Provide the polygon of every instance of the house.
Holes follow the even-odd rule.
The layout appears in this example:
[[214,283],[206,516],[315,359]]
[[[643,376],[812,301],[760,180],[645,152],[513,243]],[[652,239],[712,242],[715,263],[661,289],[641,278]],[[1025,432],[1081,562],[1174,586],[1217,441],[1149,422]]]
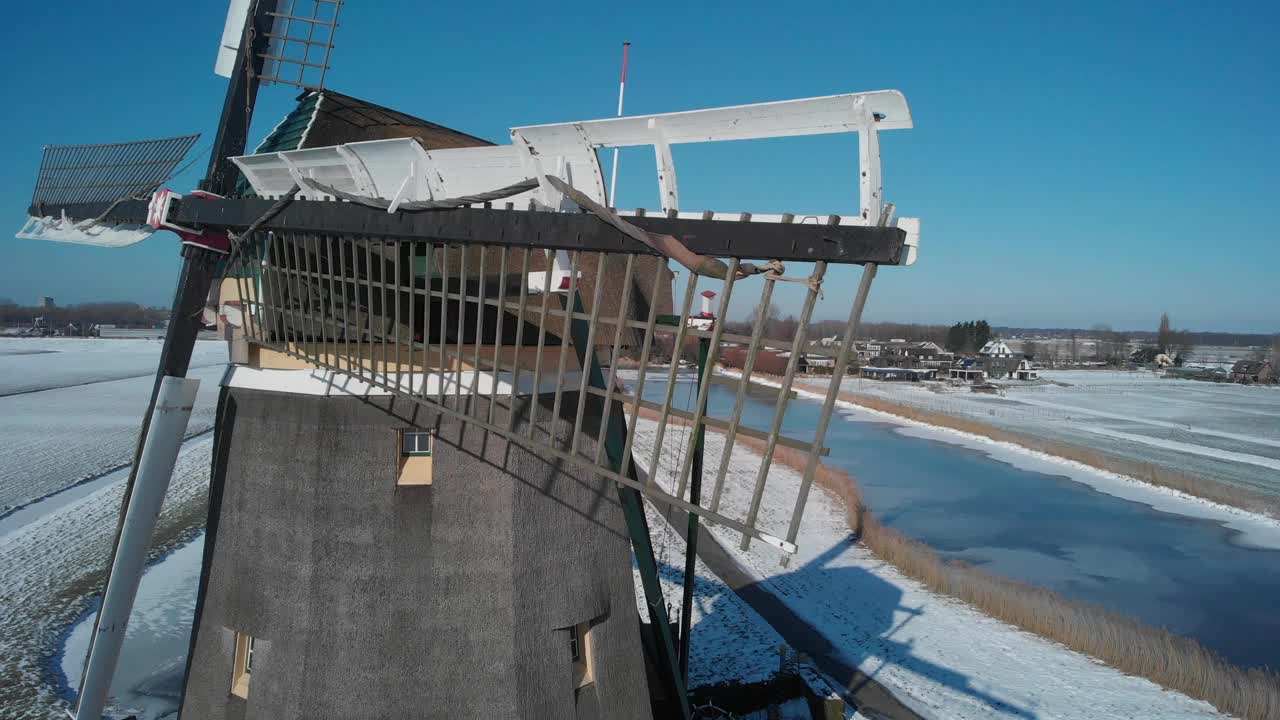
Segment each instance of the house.
[[873,358],[871,364],[880,367],[923,368],[938,370],[950,368],[954,361],[954,354],[946,351],[932,341],[909,342],[901,339],[895,339],[881,345],[879,354]]
[[970,358],[965,358],[958,361],[949,371],[949,376],[954,379],[958,379],[966,381],[979,382],[985,380],[985,373],[983,367],[976,359]]
[[1240,360],[1235,363],[1230,372],[1230,381],[1238,383],[1246,384],[1267,383],[1276,383],[1277,379],[1274,369],[1269,361],[1265,360]]
[[915,382],[922,380],[931,380],[936,379],[936,369],[912,369],[896,367],[863,367],[861,371],[862,377],[870,379],[910,381]]
[[883,350],[883,344],[877,341],[871,340],[864,342],[855,342],[855,349],[860,364],[867,364],[876,357],[879,357]]
[[1038,372],[1032,370],[1030,363],[1025,356],[1015,355],[1010,347],[1003,340],[991,340],[983,346],[978,355],[977,361],[988,377],[995,378],[1014,377],[1018,379],[1038,379]]
[[991,340],[984,345],[978,354],[982,357],[1012,357],[1013,353],[1010,347],[1002,340]]
[[907,369],[919,367],[920,363],[919,359],[911,355],[903,354],[884,353],[871,359],[869,365],[882,368],[903,368]]
[[1164,377],[1170,379],[1184,379],[1214,382],[1227,382],[1231,380],[1231,375],[1226,371],[1216,367],[1192,366],[1188,365],[1165,368]]
[[801,358],[798,364],[804,368],[803,372],[813,374],[820,374],[829,375],[834,374],[834,370],[836,366],[836,358],[826,353],[804,353]]
[[922,353],[921,358],[921,366],[942,370],[950,367],[955,363],[955,354],[937,347],[936,352],[930,353]]
[[1019,380],[1039,380],[1038,369],[1029,359],[1024,357],[1020,360],[1015,368],[1009,373],[1013,378]]

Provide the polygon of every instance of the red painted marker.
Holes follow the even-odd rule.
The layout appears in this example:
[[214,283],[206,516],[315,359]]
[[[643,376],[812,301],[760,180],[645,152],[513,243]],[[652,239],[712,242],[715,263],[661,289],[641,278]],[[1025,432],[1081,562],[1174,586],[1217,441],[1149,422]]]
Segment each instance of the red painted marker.
[[[617,112],[618,117],[623,116],[623,110],[630,41],[624,41],[620,85],[619,90]],[[608,197],[608,204],[616,208],[615,196],[618,164],[619,164],[619,148],[615,147],[613,155],[610,187]]]

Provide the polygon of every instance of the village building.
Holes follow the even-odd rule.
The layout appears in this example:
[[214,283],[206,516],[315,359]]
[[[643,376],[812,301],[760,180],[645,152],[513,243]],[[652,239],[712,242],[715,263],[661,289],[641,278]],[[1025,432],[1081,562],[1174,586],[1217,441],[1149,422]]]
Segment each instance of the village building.
[[986,375],[982,366],[975,358],[964,358],[957,361],[955,365],[949,370],[949,376],[954,379],[973,382],[981,382],[985,379]]
[[1277,382],[1277,377],[1273,367],[1268,360],[1240,360],[1235,363],[1230,372],[1230,378],[1232,382],[1246,384],[1273,383]]
[[883,350],[883,344],[874,340],[869,340],[864,342],[855,342],[855,350],[860,364],[868,364],[880,355]]
[[986,376],[992,378],[1000,378],[1011,377],[1022,380],[1038,379],[1038,371],[1032,368],[1030,361],[1021,355],[1016,355],[1004,340],[991,340],[982,347],[978,354],[978,363],[984,371]]
[[872,366],[866,366],[861,369],[861,376],[868,379],[887,380],[900,380],[916,382],[923,380],[937,380],[937,370],[929,368],[876,367]]
[[1014,379],[1028,381],[1039,379],[1039,369],[1028,359],[1023,357],[1013,369],[1010,374]]
[[954,363],[954,355],[931,341],[909,341],[896,339],[882,344],[876,344],[879,349],[878,353],[870,359],[869,364],[876,367],[912,368],[930,368],[936,370],[949,368]]

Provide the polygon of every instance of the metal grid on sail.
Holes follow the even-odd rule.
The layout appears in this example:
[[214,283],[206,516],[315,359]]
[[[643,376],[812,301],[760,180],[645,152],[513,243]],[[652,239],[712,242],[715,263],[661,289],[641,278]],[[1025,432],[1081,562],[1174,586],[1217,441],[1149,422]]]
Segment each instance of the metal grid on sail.
[[[664,259],[645,254],[580,250],[556,255],[542,248],[472,243],[459,244],[292,232],[264,232],[255,237],[258,257],[242,256],[236,268],[244,310],[243,331],[252,342],[418,403],[537,452],[635,488],[658,503],[675,506],[742,533],[743,546],[755,537],[793,553],[800,523],[861,309],[856,301],[837,351],[810,347],[806,336],[828,263],[814,262],[794,336],[765,339],[766,316],[779,275],[767,274],[736,278],[740,258],[724,258],[731,272],[718,286],[717,317],[724,318],[735,293],[753,295],[757,308],[750,334],[733,334],[693,309],[701,278],[688,273],[683,285],[673,283]],[[801,355],[816,353],[835,357],[834,376],[820,408],[817,431],[805,441],[781,433]],[[751,424],[742,417],[756,352],[765,348],[790,355],[767,424]],[[798,489],[780,499],[778,487],[769,491],[768,523],[761,513],[771,466],[780,447],[804,453],[806,467]],[[695,501],[689,489],[698,427],[726,438],[718,457],[707,456],[704,493]],[[732,452],[740,438],[751,438],[762,459],[749,478],[730,472]],[[748,359],[739,377],[715,373],[722,344],[745,345]],[[701,342],[707,355],[704,373],[681,368],[680,355]],[[572,422],[568,438],[537,431],[539,424],[557,417]],[[734,407],[706,402],[713,383],[731,386]],[[693,385],[685,392],[675,391],[680,382]]]
[[31,205],[63,205],[81,203],[108,202],[152,192],[167,180],[198,139],[200,134],[150,140],[107,144],[45,146]]
[[282,83],[310,89],[323,89],[329,61],[342,0],[279,0],[276,9],[265,14],[272,19],[260,80],[265,83]]

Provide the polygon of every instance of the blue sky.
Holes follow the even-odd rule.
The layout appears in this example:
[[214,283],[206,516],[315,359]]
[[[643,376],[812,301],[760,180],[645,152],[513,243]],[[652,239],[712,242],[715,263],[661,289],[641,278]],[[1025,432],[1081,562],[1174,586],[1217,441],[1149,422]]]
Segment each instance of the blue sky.
[[[612,15],[598,3],[449,5],[353,0],[344,10],[328,86],[500,142],[510,126],[608,116],[615,108],[619,44],[633,41],[627,111],[646,113],[884,88],[901,89],[911,103],[916,129],[883,134],[886,198],[925,223],[921,260],[915,267],[883,269],[867,309],[867,319],[947,323],[983,316],[995,325],[1153,328],[1164,310],[1180,328],[1280,332],[1280,170],[1280,43],[1280,11],[1275,3],[1005,3],[821,4],[649,2]],[[200,150],[212,138],[226,83],[211,72],[226,7],[221,1],[170,4],[122,0],[70,10],[64,3],[21,3],[7,10],[13,32],[0,50],[9,109],[0,120],[0,208],[6,221],[0,295],[28,304],[47,294],[64,303],[116,299],[167,305],[177,273],[177,240],[166,233],[126,250],[108,250],[11,239],[25,215],[43,144],[120,141],[201,131]],[[856,201],[856,139],[851,135],[675,148],[683,208],[852,214]],[[651,152],[624,152],[618,198],[622,206],[658,206]],[[264,88],[251,142],[255,142],[292,106],[292,88]],[[855,271],[835,270],[819,315],[836,315],[855,282]],[[171,185],[180,191],[195,186],[204,160]]]

